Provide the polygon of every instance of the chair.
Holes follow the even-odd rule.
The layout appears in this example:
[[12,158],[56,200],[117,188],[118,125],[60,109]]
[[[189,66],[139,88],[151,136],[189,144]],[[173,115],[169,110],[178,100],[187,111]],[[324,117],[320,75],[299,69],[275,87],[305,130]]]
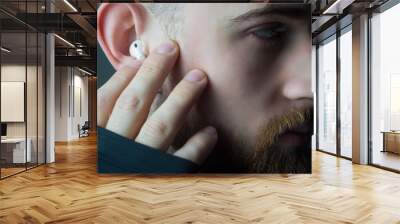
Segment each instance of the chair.
[[79,138],[84,137],[90,136],[89,135],[90,125],[89,121],[85,121],[85,122],[81,128],[79,124],[78,125]]

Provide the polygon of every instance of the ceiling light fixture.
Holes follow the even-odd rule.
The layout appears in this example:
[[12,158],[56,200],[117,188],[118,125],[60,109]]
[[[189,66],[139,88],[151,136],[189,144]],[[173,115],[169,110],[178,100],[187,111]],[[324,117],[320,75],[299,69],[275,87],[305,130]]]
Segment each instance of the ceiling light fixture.
[[84,73],[90,76],[91,76],[93,75],[89,72],[85,70],[78,67],[78,71],[79,70]]
[[67,0],[63,0],[65,4],[67,4],[73,11],[78,12],[78,10]]
[[65,43],[73,48],[76,48],[76,46],[70,42],[60,36],[56,34],[53,35]]
[[0,47],[1,51],[3,51],[7,53],[10,53],[12,51],[4,47],[1,47],[1,49]]
[[327,8],[322,14],[326,15],[327,14],[342,14],[344,9],[354,2],[354,0],[337,0]]

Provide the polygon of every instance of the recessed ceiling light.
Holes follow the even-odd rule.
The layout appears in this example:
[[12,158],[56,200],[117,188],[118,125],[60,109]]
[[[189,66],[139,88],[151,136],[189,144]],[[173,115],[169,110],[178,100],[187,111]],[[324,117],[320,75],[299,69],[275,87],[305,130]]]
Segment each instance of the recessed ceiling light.
[[66,4],[74,11],[77,12],[79,11],[67,0],[63,0],[65,3]]
[[75,45],[74,45],[70,42],[60,36],[56,34],[53,35],[65,43],[73,48],[76,48]]
[[7,53],[10,53],[11,51],[11,50],[4,47],[1,47],[1,49],[0,47],[1,51],[3,51]]
[[79,70],[84,73],[90,76],[91,76],[93,75],[89,72],[85,70],[78,67],[78,71]]
[[337,0],[327,8],[322,14],[342,14],[344,9],[354,2],[356,0]]

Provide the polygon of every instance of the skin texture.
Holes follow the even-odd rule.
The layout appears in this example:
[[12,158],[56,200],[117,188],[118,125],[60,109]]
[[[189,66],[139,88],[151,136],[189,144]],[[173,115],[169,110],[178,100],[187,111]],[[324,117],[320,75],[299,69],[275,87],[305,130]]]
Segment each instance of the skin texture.
[[[217,145],[209,159],[204,165],[204,171],[211,172],[310,172],[310,143],[311,139],[313,95],[311,91],[310,53],[311,45],[309,30],[309,15],[307,11],[294,17],[294,13],[284,12],[278,7],[271,10],[270,4],[263,3],[251,4],[184,4],[181,8],[182,23],[175,39],[180,49],[180,55],[161,88],[161,93],[156,95],[150,110],[150,114],[164,102],[174,88],[188,71],[196,68],[206,72],[208,79],[208,83],[198,100],[194,103],[186,117],[181,118],[185,120],[171,144],[176,150],[200,129],[210,125],[216,128],[218,133]],[[133,59],[127,55],[126,49],[132,41],[139,37],[150,51],[169,37],[160,24],[146,9],[138,4],[117,4],[121,6],[107,7],[103,5],[99,12],[99,41],[105,53],[116,69],[135,63]],[[301,134],[290,130],[300,127]],[[260,12],[255,16],[248,16],[250,12]],[[259,13],[264,9],[269,9],[268,12]]]

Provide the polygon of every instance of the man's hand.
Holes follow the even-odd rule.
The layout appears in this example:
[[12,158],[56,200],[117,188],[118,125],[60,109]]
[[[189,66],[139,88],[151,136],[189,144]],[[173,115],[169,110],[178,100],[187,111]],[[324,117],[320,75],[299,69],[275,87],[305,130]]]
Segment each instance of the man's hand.
[[[207,85],[207,76],[201,70],[191,70],[177,85],[162,105],[149,117],[150,108],[155,97],[158,91],[161,87],[166,77],[172,69],[179,55],[179,50],[177,45],[171,41],[160,46],[147,57],[142,63],[138,63],[129,67],[124,67],[115,73],[98,91],[98,126],[103,127],[126,138],[133,139],[137,142],[155,148],[166,151],[172,143],[177,133],[182,126],[186,116]],[[183,147],[175,152],[174,155],[187,159],[199,164],[203,162],[213,148],[217,140],[217,134],[215,128],[211,127],[206,127],[190,138]]]

